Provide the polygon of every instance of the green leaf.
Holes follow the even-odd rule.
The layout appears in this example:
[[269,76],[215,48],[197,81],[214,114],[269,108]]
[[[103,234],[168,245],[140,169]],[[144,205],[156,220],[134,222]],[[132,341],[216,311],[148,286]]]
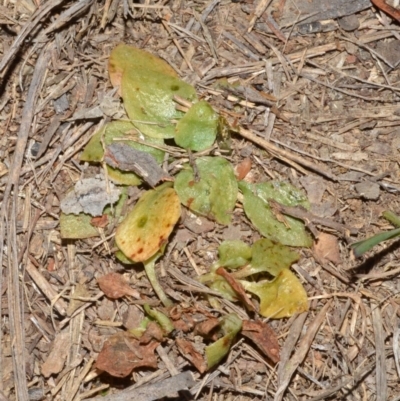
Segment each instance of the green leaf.
[[368,239],[357,242],[350,245],[353,250],[354,256],[359,257],[376,245],[384,241],[400,236],[400,227],[386,232],[380,233],[369,238]]
[[251,282],[240,279],[240,282],[246,290],[258,296],[260,300],[260,314],[265,317],[278,319],[279,318],[289,317],[297,313],[301,313],[308,310],[308,306],[307,295],[302,285],[295,275],[289,269],[282,269],[273,281]]
[[176,109],[176,102],[173,101],[174,96],[179,96],[191,102],[197,101],[197,96],[194,87],[177,78],[160,74],[151,69],[136,70],[134,67],[124,72],[122,79],[122,95],[124,106],[128,115],[139,131],[148,136],[156,138],[173,138],[175,135],[175,120],[182,118],[184,113]]
[[231,219],[231,213],[235,206],[238,188],[233,169],[230,163],[221,157],[213,157],[207,156],[196,159],[196,164],[201,179],[196,183],[193,173],[193,169],[187,165],[177,176],[175,182],[175,188],[182,203],[187,207],[195,212],[215,220],[222,224],[229,224]]
[[299,255],[286,246],[275,243],[268,239],[261,239],[254,243],[251,249],[252,251],[252,256],[251,263],[233,274],[235,278],[242,278],[262,272],[266,272],[276,277],[283,269],[288,269],[295,262],[299,259]]
[[297,189],[288,183],[278,182],[268,182],[257,184],[252,184],[242,181],[238,185],[243,194],[243,206],[246,214],[254,225],[262,235],[276,242],[286,245],[300,247],[310,247],[312,244],[312,239],[306,231],[303,222],[289,216],[284,216],[287,225],[277,220],[268,203],[268,199],[273,199],[286,206],[302,206],[309,210],[309,203],[306,197]]
[[210,272],[202,275],[198,278],[199,282],[203,283],[213,290],[219,292],[221,296],[228,300],[233,302],[238,301],[237,293],[233,289],[229,284],[223,277],[219,275],[214,272]]
[[143,262],[146,274],[154,290],[161,301],[165,307],[170,307],[174,303],[168,298],[159,282],[155,270],[155,263],[158,258],[162,255],[163,249],[158,252],[147,260]]
[[231,240],[222,242],[218,249],[219,260],[218,265],[226,267],[230,269],[236,269],[245,265],[251,260],[252,256],[252,248],[244,242],[237,240]]
[[225,316],[221,319],[220,326],[224,336],[209,346],[205,347],[205,353],[207,365],[208,369],[209,369],[218,364],[228,353],[234,341],[236,336],[242,328],[242,321],[236,314],[232,313]]
[[179,199],[174,189],[170,188],[170,184],[166,183],[152,190],[146,192],[139,200],[133,209],[124,219],[118,227],[116,231],[115,240],[118,247],[128,258],[135,262],[144,262],[155,254],[166,242],[180,216],[181,212]]
[[67,214],[61,213],[60,218],[60,231],[62,239],[84,239],[99,236],[99,232],[91,223],[93,217],[87,214],[81,213],[77,215],[75,214]]
[[200,101],[192,106],[189,110],[177,124],[176,127],[175,141],[178,146],[195,151],[202,151],[212,146],[216,138],[219,124],[219,119],[217,114],[208,102],[204,101]]
[[148,304],[144,304],[144,309],[147,314],[158,323],[166,334],[170,333],[175,329],[173,324],[169,317],[167,316],[163,313],[155,309],[152,309]]
[[384,211],[382,214],[383,217],[396,227],[400,227],[400,217],[390,211]]

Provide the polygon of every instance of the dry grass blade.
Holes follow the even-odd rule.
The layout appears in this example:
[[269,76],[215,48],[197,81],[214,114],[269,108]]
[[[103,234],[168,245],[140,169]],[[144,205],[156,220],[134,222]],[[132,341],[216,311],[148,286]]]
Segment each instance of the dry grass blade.
[[278,158],[283,157],[295,162],[328,178],[334,181],[338,179],[329,171],[328,171],[323,167],[318,166],[313,163],[306,160],[282,149],[274,145],[260,137],[247,130],[243,128],[239,128],[238,133],[241,136],[255,143],[271,153],[274,156]]
[[332,302],[328,301],[320,311],[314,320],[309,324],[306,334],[302,338],[299,343],[298,347],[293,356],[282,368],[281,372],[281,381],[278,382],[278,387],[274,397],[274,401],[278,401],[282,400],[284,394],[288,386],[293,375],[298,367],[302,362],[307,354],[310,348],[312,342],[320,326],[326,317],[326,314],[330,307]]
[[[7,238],[8,254],[8,299],[10,311],[10,315],[11,331],[13,339],[13,361],[15,380],[17,387],[18,399],[22,401],[29,401],[25,367],[26,366],[24,349],[25,345],[25,332],[22,324],[23,320],[23,298],[20,290],[18,257],[17,252],[16,219],[16,212],[18,200],[18,182],[23,159],[33,117],[35,108],[35,103],[46,72],[48,62],[50,55],[48,51],[49,49],[45,47],[38,59],[29,89],[27,99],[24,106],[23,119],[21,123],[19,134],[11,170],[6,188],[0,213],[0,228],[1,238]],[[2,271],[4,250],[3,248],[4,244],[1,240],[0,247],[0,277],[2,277]],[[9,224],[6,229],[6,216],[8,211],[12,211],[8,220]],[[13,199],[9,199],[12,187],[14,190]]]
[[376,365],[376,386],[377,390],[376,395],[376,401],[384,401],[388,399],[387,394],[388,389],[387,380],[387,372],[386,374],[387,364],[385,350],[385,338],[384,327],[381,314],[380,305],[373,301],[371,301],[371,314],[375,337]]
[[45,3],[40,7],[36,11],[32,16],[30,21],[24,25],[14,42],[5,55],[4,54],[0,63],[0,73],[4,70],[6,66],[10,63],[30,33],[34,30],[41,20],[45,17],[55,8],[61,4],[66,0],[56,0],[52,1],[49,1]]

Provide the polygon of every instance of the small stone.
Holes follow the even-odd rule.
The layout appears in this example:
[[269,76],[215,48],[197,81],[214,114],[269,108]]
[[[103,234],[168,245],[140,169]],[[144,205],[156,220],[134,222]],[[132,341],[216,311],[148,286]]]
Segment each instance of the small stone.
[[380,189],[379,184],[369,181],[365,181],[354,185],[356,186],[355,187],[355,188],[358,193],[364,198],[368,200],[377,200],[379,197],[380,193]]

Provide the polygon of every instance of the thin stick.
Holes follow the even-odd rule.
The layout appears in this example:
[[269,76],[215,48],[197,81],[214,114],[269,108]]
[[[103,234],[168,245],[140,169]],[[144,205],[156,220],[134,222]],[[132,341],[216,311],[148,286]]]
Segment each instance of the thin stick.
[[236,133],[245,138],[260,146],[269,152],[275,157],[280,158],[278,159],[286,158],[293,161],[334,181],[337,181],[337,178],[330,172],[304,159],[290,153],[285,150],[278,147],[252,133],[252,132],[240,127]]

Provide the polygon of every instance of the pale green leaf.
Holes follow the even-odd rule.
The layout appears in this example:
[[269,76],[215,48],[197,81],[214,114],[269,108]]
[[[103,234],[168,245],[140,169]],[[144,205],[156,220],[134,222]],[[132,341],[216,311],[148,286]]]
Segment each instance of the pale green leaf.
[[238,185],[243,194],[243,206],[246,214],[254,225],[262,235],[276,242],[286,245],[300,247],[309,247],[313,244],[310,236],[306,231],[305,227],[302,221],[285,215],[284,217],[286,224],[277,220],[269,205],[268,200],[272,199],[286,206],[302,206],[309,210],[309,203],[306,197],[297,189],[288,183],[280,182],[267,182],[256,184],[252,184],[242,181]]
[[278,275],[281,270],[289,268],[293,263],[299,259],[299,255],[286,246],[275,243],[268,239],[262,239],[255,242],[252,247],[252,258],[250,264],[241,269],[233,274],[235,278],[242,278],[262,272],[266,272],[274,276]]
[[177,78],[163,75],[151,69],[152,68],[139,70],[134,67],[125,71],[122,77],[122,95],[124,106],[128,115],[139,131],[148,136],[156,138],[173,138],[175,135],[175,121],[183,117],[184,113],[176,109],[176,103],[173,99],[175,95],[192,102],[197,101],[197,96],[194,87]]
[[233,169],[230,163],[221,157],[213,157],[207,156],[196,159],[196,165],[201,179],[197,183],[194,177],[192,167],[186,166],[177,176],[175,182],[175,188],[182,203],[195,212],[215,220],[222,224],[229,224],[231,219],[231,215],[236,203],[238,188]]
[[245,243],[239,240],[231,240],[222,242],[218,249],[218,253],[219,257],[218,265],[232,269],[236,269],[245,265],[251,260],[252,256],[252,248]]
[[195,151],[202,151],[212,146],[216,138],[219,122],[218,116],[209,103],[205,101],[200,101],[192,106],[189,110],[177,124],[176,127],[175,141],[178,146]]
[[221,319],[220,327],[222,332],[224,336],[209,346],[205,347],[205,353],[207,365],[208,369],[209,369],[218,364],[228,353],[234,341],[236,336],[242,328],[242,321],[236,314],[232,313],[225,316]]

